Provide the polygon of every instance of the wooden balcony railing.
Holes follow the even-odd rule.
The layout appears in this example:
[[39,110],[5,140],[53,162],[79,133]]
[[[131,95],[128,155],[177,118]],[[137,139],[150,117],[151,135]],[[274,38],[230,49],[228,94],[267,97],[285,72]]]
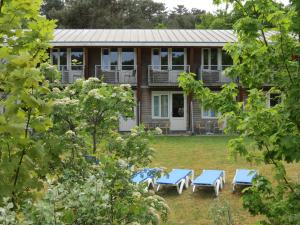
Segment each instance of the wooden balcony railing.
[[148,85],[151,86],[178,86],[178,79],[179,75],[183,72],[190,72],[190,66],[188,65],[174,65],[170,66],[166,65],[149,65],[148,68]]

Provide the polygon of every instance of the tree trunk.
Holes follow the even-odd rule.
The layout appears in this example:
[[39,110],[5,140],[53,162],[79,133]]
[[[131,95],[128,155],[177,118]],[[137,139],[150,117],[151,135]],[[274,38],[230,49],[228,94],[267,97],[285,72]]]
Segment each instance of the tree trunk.
[[93,152],[95,155],[97,147],[96,132],[97,134],[96,126],[94,126],[93,135],[92,133],[93,139]]

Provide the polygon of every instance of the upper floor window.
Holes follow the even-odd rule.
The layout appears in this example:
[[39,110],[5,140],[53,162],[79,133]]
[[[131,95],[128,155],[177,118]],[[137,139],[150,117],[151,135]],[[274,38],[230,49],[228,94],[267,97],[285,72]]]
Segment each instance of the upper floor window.
[[220,48],[205,48],[203,49],[202,50],[202,61],[203,69],[214,70],[220,70],[220,69],[224,70],[228,65],[232,65],[232,59],[225,51]]
[[171,66],[172,70],[182,70],[184,66],[186,63],[186,49],[184,48],[155,48],[153,49],[152,50],[152,66],[154,70],[168,70]]
[[51,50],[51,61],[52,65],[57,65],[60,70],[65,69],[66,69],[67,65],[67,49],[65,48],[55,48]]
[[132,70],[134,69],[135,61],[135,52],[133,48],[123,48],[122,51],[122,70]]
[[281,94],[279,93],[272,93],[268,94],[268,105],[269,107],[273,107],[276,106],[276,105],[281,103]]
[[71,66],[72,70],[82,70],[83,62],[84,58],[83,60],[83,49],[81,48],[73,48],[75,49],[71,49]]
[[102,49],[102,69],[105,70],[115,70],[118,64],[118,50],[117,48],[113,48],[109,49],[110,48],[104,48],[106,49]]
[[133,70],[136,64],[136,58],[135,49],[133,48],[103,48],[102,50],[101,61],[101,65],[103,70],[114,70],[118,69],[127,70]]

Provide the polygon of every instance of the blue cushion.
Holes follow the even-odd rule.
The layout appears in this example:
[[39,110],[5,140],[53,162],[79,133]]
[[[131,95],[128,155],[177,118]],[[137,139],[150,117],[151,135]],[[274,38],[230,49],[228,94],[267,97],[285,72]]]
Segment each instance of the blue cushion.
[[156,183],[161,184],[165,184],[176,185],[179,181],[192,173],[192,170],[184,169],[173,169],[170,173],[160,178],[156,181]]
[[254,178],[256,177],[257,173],[255,170],[239,169],[238,169],[236,173],[235,180],[234,182],[236,183],[249,184],[251,185]]
[[154,169],[146,168],[144,169],[140,171],[139,171],[132,176],[131,181],[134,183],[140,183],[144,181],[149,178],[154,178],[156,172],[160,170],[158,169]]
[[223,171],[221,170],[204,170],[201,174],[201,175],[196,178],[193,182],[193,184],[200,185],[210,185],[210,186],[214,185],[215,181],[221,177],[222,175],[223,177]]

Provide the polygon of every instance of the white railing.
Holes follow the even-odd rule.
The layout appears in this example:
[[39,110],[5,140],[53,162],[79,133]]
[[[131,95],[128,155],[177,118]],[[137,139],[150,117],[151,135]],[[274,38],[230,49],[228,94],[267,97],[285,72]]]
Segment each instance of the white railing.
[[82,65],[61,65],[57,68],[61,71],[62,78],[61,80],[63,84],[70,84],[75,82],[75,80],[80,79],[84,79],[84,66]]
[[162,85],[173,86],[177,86],[178,84],[178,79],[179,75],[183,72],[190,72],[190,66],[188,65],[174,65],[170,66],[166,65],[149,65],[148,68],[148,84],[153,86],[157,85],[164,86]]
[[205,83],[228,83],[233,82],[233,80],[225,75],[225,69],[231,66],[232,65],[201,65],[199,73],[199,79],[203,81]]
[[103,80],[103,82],[107,83],[116,84],[127,84],[136,85],[137,83],[137,75],[136,66],[134,65],[111,66],[106,66],[96,65],[95,68],[95,77],[96,77]]

